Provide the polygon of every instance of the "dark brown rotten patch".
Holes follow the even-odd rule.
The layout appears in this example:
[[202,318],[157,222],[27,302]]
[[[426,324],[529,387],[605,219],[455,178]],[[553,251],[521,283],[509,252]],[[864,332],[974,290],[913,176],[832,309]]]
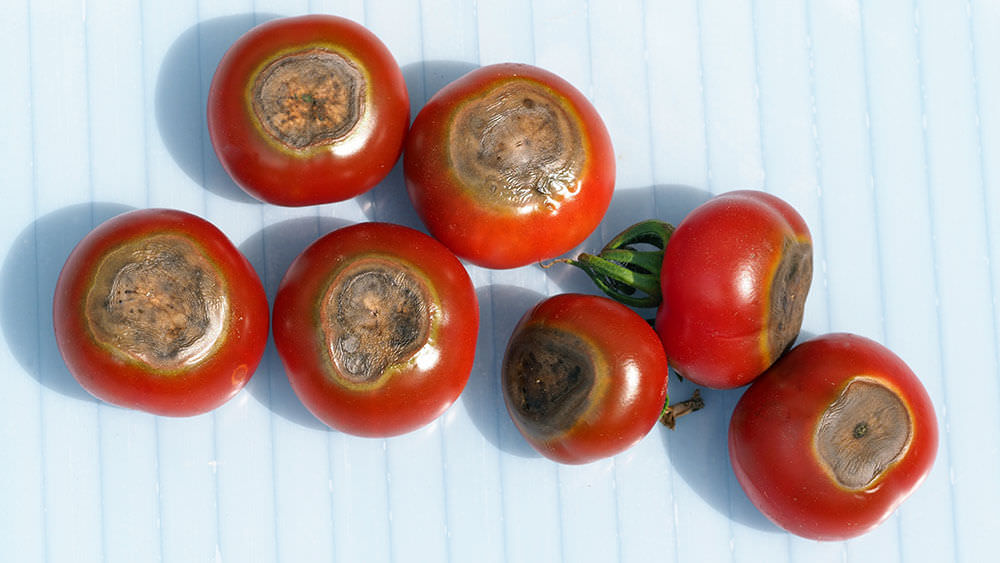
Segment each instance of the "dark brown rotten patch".
[[329,290],[324,303],[324,330],[328,350],[338,371],[349,380],[355,382],[371,381],[380,377],[386,369],[405,361],[422,348],[429,338],[431,319],[429,305],[430,301],[423,283],[409,272],[389,265],[360,263],[337,277]]
[[221,281],[214,267],[196,246],[182,236],[154,235],[143,240],[121,246],[107,255],[98,268],[93,285],[87,296],[87,308],[91,331],[97,340],[157,369],[172,370],[197,361],[209,351],[221,334],[228,305]]
[[588,344],[575,335],[561,330],[545,327],[532,327],[518,333],[510,343],[503,367],[503,383],[508,402],[515,416],[535,433],[542,436],[558,434],[572,427],[579,415],[587,408],[588,398],[595,383],[594,362],[588,351]]
[[456,114],[452,123],[448,141],[451,161],[460,179],[482,197],[503,206],[558,206],[562,199],[574,192],[584,161],[582,135],[577,119],[571,116],[551,91],[526,80],[513,80],[503,84],[461,107]]
[[824,412],[817,427],[814,439],[816,448],[822,462],[842,487],[854,490],[861,490],[873,483],[889,466],[904,455],[909,445],[912,431],[912,425],[908,411],[898,396],[890,389],[874,381],[859,378],[849,382],[837,399]]
[[334,142],[348,134],[360,119],[365,89],[365,80],[361,72],[350,62],[338,54],[321,49],[313,49],[281,57],[270,64],[259,73],[254,82],[252,100],[253,110],[266,132],[285,145],[297,149]]
[[768,331],[767,337],[772,362],[792,345],[800,330],[803,319],[805,302],[812,279],[812,244],[785,238],[780,260],[770,284]]

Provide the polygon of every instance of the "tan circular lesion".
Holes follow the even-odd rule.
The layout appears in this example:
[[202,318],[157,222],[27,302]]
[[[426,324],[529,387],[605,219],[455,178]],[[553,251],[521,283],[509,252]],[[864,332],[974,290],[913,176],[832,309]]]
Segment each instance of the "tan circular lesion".
[[159,370],[175,370],[199,361],[212,349],[223,333],[228,306],[223,282],[214,266],[197,246],[182,236],[159,234],[117,248],[106,255],[97,269],[94,283],[87,295],[86,308],[91,331],[95,339],[129,357]]
[[432,325],[432,301],[424,282],[407,270],[388,263],[362,261],[338,275],[330,286],[322,303],[322,328],[327,351],[338,373],[351,382],[362,383],[376,380],[391,368],[409,360],[429,341]]
[[294,149],[304,149],[312,146],[332,143],[346,136],[360,120],[364,103],[365,79],[361,71],[346,58],[332,51],[316,48],[283,56],[270,63],[260,71],[254,80],[251,99],[254,113],[265,131],[283,144]]
[[458,109],[450,125],[448,149],[455,172],[463,183],[485,199],[504,206],[558,206],[561,201],[575,192],[585,159],[583,135],[578,121],[553,92],[533,82],[525,80],[512,80],[489,90],[479,98],[468,102]]
[[903,402],[894,391],[873,380],[862,378],[856,378],[846,385],[839,395],[829,406],[821,417],[814,436],[814,443],[822,464],[842,487],[853,490],[862,490],[872,484],[894,463],[904,456],[909,446],[913,429],[909,413]]
[[786,237],[783,242],[783,246],[780,257],[769,286],[768,317],[766,338],[772,361],[778,357],[791,346],[798,335],[803,321],[805,303],[811,283],[813,271],[812,246],[810,242]]
[[541,435],[555,435],[570,428],[588,407],[588,398],[595,386],[596,378],[595,361],[586,342],[572,333],[552,327],[536,326],[517,333],[510,342],[503,366],[503,385],[509,404],[520,421],[531,426],[533,431]]

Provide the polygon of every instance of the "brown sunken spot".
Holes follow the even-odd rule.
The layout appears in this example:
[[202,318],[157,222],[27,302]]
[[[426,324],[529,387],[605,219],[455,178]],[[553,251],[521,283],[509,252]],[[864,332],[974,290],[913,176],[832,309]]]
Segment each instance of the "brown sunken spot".
[[220,337],[228,305],[221,280],[213,266],[197,247],[185,238],[171,235],[154,235],[138,242],[121,246],[107,255],[98,268],[94,283],[87,297],[87,310],[92,332],[97,340],[158,369],[176,369],[201,358]]
[[889,466],[904,455],[909,444],[912,431],[912,425],[908,411],[896,393],[879,383],[861,377],[850,382],[823,414],[817,427],[814,440],[821,461],[841,486],[854,490],[861,490],[873,483]]
[[767,338],[772,362],[791,346],[798,335],[803,321],[805,303],[812,278],[812,245],[808,243],[785,238],[780,260],[770,284],[768,330]]
[[502,206],[556,206],[576,189],[576,184],[584,162],[583,134],[576,119],[572,117],[552,92],[530,81],[513,80],[504,83],[461,107],[452,120],[448,143],[452,163],[459,178],[483,198]]
[[539,435],[552,435],[567,430],[587,407],[588,398],[595,383],[594,359],[589,356],[587,344],[577,336],[565,331],[548,327],[532,327],[518,333],[510,342],[503,366],[503,384],[513,415]]
[[394,265],[362,262],[338,276],[331,286],[324,301],[324,329],[327,348],[338,371],[351,382],[365,382],[377,379],[389,368],[407,360],[423,347],[429,338],[431,321],[430,301],[423,284],[412,274]]
[[265,131],[284,145],[296,149],[335,142],[350,132],[360,119],[366,85],[362,73],[345,58],[333,52],[321,49],[311,49],[281,57],[264,68],[255,79],[253,87],[252,104],[254,112]]

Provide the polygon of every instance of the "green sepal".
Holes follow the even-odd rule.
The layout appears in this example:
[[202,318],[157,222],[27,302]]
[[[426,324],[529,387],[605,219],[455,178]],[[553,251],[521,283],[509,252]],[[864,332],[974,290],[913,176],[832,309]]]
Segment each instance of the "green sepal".
[[[610,240],[598,255],[583,253],[575,259],[557,260],[580,268],[589,276],[598,288],[610,297],[626,305],[639,308],[657,307],[662,300],[660,280],[664,250],[674,230],[673,225],[657,220],[647,220],[631,226]],[[654,250],[640,250],[633,247],[640,244],[651,246]]]

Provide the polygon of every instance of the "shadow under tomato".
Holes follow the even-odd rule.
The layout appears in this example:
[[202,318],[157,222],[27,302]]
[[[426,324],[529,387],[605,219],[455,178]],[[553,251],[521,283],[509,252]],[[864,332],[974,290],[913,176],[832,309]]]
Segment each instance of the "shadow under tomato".
[[422,222],[412,205],[407,194],[403,172],[402,158],[400,158],[393,167],[389,174],[370,190],[355,197],[354,201],[368,220],[372,221],[387,222],[405,226],[427,233]]
[[728,424],[735,404],[743,392],[743,388],[728,390],[713,390],[698,386],[686,381],[680,381],[672,374],[670,384],[670,402],[682,401],[690,397],[695,388],[699,388],[705,403],[705,408],[679,419],[674,430],[659,427],[666,451],[676,474],[711,507],[735,522],[757,530],[778,533],[782,532],[752,505],[735,478],[728,456]]
[[231,200],[248,203],[257,202],[235,184],[222,167],[212,147],[208,133],[206,116],[208,92],[217,65],[228,48],[244,33],[259,24],[278,17],[272,14],[248,13],[215,18],[200,22],[184,31],[169,48],[161,64],[155,92],[155,111],[158,128],[165,145],[181,169],[192,179],[213,193]]
[[81,387],[70,373],[62,359],[55,340],[52,315],[52,306],[56,282],[66,260],[77,243],[97,225],[110,218],[130,210],[126,205],[96,202],[69,206],[42,216],[27,226],[14,241],[5,257],[0,275],[0,294],[3,300],[0,315],[4,336],[12,353],[24,370],[45,387],[70,398],[94,402],[98,401]]
[[[387,176],[372,189],[356,198],[358,205],[369,220],[391,222],[427,232],[411,203],[406,189],[403,168],[403,161],[401,157]],[[456,61],[424,61],[404,65],[401,69],[410,99],[410,116],[411,122],[430,97],[448,83],[476,68],[474,64]]]
[[504,285],[490,285],[476,289],[480,308],[480,325],[476,358],[468,383],[460,399],[470,418],[486,439],[503,452],[522,457],[541,457],[521,436],[507,412],[501,389],[501,365],[507,342],[515,326],[525,312],[544,298],[543,294],[520,287]]
[[[325,216],[309,216],[282,221],[264,228],[239,245],[240,251],[245,255],[259,275],[265,288],[269,303],[273,304],[278,287],[286,271],[296,257],[315,240],[329,232],[348,225],[347,221]],[[290,386],[282,363],[274,345],[273,335],[269,335],[267,347],[257,371],[245,389],[261,404],[283,418],[304,427],[319,430],[330,430],[327,426],[312,415],[299,400]]]
[[[630,226],[638,222],[651,219],[660,219],[675,226],[695,208],[711,198],[710,191],[683,185],[657,185],[650,188],[617,188],[607,212],[599,227],[573,250],[565,254],[564,257],[574,257],[584,252],[597,253],[611,239]],[[555,264],[546,270],[550,278],[565,292],[588,293],[600,293],[583,271],[578,268],[563,264]]]
[[430,98],[445,86],[480,66],[477,64],[465,61],[443,60],[428,60],[408,64],[401,67],[410,97],[411,113],[411,121]]

